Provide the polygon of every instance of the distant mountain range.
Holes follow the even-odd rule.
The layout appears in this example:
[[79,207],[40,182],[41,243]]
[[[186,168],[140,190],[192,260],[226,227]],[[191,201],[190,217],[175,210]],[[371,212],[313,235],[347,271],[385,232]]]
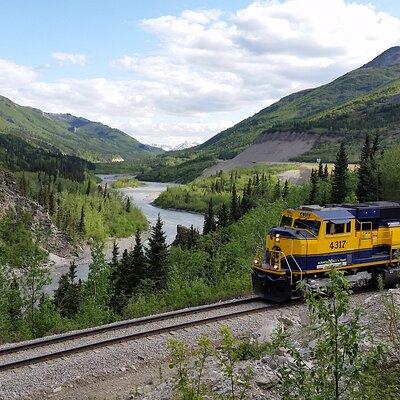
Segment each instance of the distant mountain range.
[[112,128],[106,125],[68,114],[50,114],[34,108],[21,106],[4,97],[0,96],[0,132],[18,137],[35,146],[48,150],[81,157],[94,162],[105,162],[129,160],[148,155],[162,153],[162,149],[143,144],[127,134],[117,129]]
[[201,144],[197,142],[193,142],[185,141],[175,146],[151,144],[152,147],[160,148],[166,151],[176,151],[183,150],[195,147],[200,145]]

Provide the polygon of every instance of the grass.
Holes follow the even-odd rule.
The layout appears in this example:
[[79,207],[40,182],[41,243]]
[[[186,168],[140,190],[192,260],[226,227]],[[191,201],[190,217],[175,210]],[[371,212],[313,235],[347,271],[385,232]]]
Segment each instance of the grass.
[[129,188],[135,188],[140,186],[140,182],[136,179],[132,178],[119,178],[114,182],[112,186],[114,189]]

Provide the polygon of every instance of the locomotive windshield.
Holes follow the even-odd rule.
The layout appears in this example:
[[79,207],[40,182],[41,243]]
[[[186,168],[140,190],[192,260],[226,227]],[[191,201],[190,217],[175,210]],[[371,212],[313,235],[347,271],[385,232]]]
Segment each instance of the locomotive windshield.
[[313,220],[297,219],[294,222],[294,228],[304,229],[308,231],[314,235],[315,236],[317,236],[319,232],[320,226],[321,225],[320,221]]
[[292,227],[293,221],[293,219],[291,217],[287,216],[282,216],[280,224],[281,227]]

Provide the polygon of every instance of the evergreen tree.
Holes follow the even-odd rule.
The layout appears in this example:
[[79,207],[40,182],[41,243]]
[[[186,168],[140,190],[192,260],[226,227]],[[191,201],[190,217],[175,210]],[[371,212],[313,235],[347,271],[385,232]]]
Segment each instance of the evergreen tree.
[[236,186],[235,182],[232,186],[231,196],[230,211],[230,215],[231,219],[235,222],[239,220],[241,216],[240,213],[240,206],[239,199],[237,195]]
[[318,185],[318,175],[316,170],[312,169],[310,178],[311,188],[309,196],[309,201],[308,199],[309,204],[315,204],[317,203]]
[[190,249],[194,249],[198,244],[200,238],[200,234],[198,230],[193,227],[193,225],[191,225],[188,237],[187,244],[187,248]]
[[323,179],[324,177],[324,172],[322,160],[320,160],[318,168],[318,173],[317,175],[319,179]]
[[128,299],[132,296],[139,286],[142,281],[144,280],[146,271],[146,258],[143,245],[141,239],[140,231],[137,229],[135,237],[135,243],[134,247],[132,251],[129,255],[130,259],[130,269],[126,271],[126,279],[125,294]]
[[349,189],[348,184],[348,159],[346,149],[343,141],[340,146],[339,150],[337,154],[333,172],[332,181],[331,202],[336,204],[340,204],[344,202],[348,194]]
[[279,178],[275,186],[274,191],[273,197],[275,201],[278,200],[280,200],[282,196],[281,189],[281,184]]
[[379,166],[376,159],[379,148],[379,139],[378,134],[375,138],[372,147],[370,144],[370,136],[367,134],[361,153],[360,164],[357,172],[358,178],[358,182],[356,192],[358,200],[361,202],[379,200],[380,198],[380,177]]
[[78,229],[81,234],[84,234],[85,230],[85,212],[83,204],[82,206],[80,216],[80,220],[79,222]]
[[217,227],[216,224],[214,212],[213,207],[213,201],[211,197],[208,204],[208,209],[205,215],[203,230],[203,235],[206,235],[211,232],[215,231]]
[[156,290],[159,290],[165,287],[167,282],[168,268],[168,247],[166,243],[166,237],[163,228],[163,224],[159,215],[155,225],[152,228],[150,237],[148,241],[149,244],[145,252],[147,261],[146,276],[153,284]]
[[323,176],[323,180],[326,181],[329,179],[329,175],[328,166],[329,165],[325,164]]
[[226,227],[229,225],[229,214],[227,205],[224,203],[223,203],[219,210],[217,217],[218,219],[218,226],[219,228]]
[[63,191],[62,183],[61,180],[59,180],[57,186],[57,192],[60,193]]
[[29,187],[24,171],[23,173],[20,182],[19,188],[22,196],[27,197],[29,193]]
[[86,195],[89,196],[91,192],[91,179],[88,179],[88,181],[86,191]]
[[287,200],[289,196],[289,185],[288,180],[285,180],[284,186],[282,192],[282,196],[283,200]]
[[119,261],[119,247],[115,239],[113,243],[112,257],[110,265],[111,270],[115,270],[117,268]]
[[80,305],[81,299],[81,295],[82,283],[79,281],[75,282],[77,275],[76,270],[77,266],[76,266],[75,262],[71,262],[68,273],[60,277],[59,283],[58,287],[54,293],[54,302],[61,315],[65,317],[71,318],[75,316],[78,311]]
[[241,215],[243,215],[247,213],[250,209],[251,208],[250,197],[247,185],[246,187],[243,188],[243,194],[241,202]]
[[57,209],[57,204],[55,194],[53,190],[50,192],[49,203],[49,211],[50,215],[54,215]]
[[369,201],[367,200],[370,196],[371,189],[370,185],[372,184],[371,179],[371,164],[370,162],[371,156],[370,137],[367,133],[365,140],[361,153],[360,162],[359,167],[357,172],[358,178],[358,182],[356,192],[357,197],[360,202]]
[[125,211],[128,213],[132,212],[131,211],[131,202],[129,197],[127,197],[125,208]]

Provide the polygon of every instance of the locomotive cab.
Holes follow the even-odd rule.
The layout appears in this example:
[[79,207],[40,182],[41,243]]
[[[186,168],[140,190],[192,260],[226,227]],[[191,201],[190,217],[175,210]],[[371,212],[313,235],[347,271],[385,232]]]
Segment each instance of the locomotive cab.
[[352,277],[360,285],[372,280],[377,274],[384,274],[386,278],[393,277],[393,272],[400,259],[400,203],[379,202],[354,205],[345,205],[324,207],[316,206],[303,206],[297,209],[288,209],[283,212],[279,226],[274,227],[269,231],[264,244],[264,250],[255,258],[252,273],[253,288],[255,293],[266,299],[281,302],[298,295],[298,282],[304,279],[312,285],[319,286],[327,271],[332,267],[345,270],[348,275],[354,275],[358,273],[357,278],[361,283]]

